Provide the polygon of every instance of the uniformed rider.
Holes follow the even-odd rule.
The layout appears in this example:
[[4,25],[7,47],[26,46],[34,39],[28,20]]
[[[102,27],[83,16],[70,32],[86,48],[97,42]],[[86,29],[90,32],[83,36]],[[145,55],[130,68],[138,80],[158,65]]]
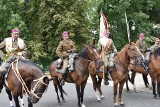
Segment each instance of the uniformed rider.
[[159,38],[155,38],[154,40],[155,44],[149,48],[152,50],[150,51],[154,52],[154,50],[160,47],[160,42]]

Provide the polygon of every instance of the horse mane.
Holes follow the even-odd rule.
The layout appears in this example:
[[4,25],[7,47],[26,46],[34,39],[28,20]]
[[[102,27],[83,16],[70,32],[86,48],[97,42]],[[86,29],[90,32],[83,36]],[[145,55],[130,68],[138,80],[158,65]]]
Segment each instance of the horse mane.
[[86,45],[78,54],[79,57],[86,59],[87,57],[86,51],[87,53],[87,47],[86,46],[93,48],[95,47],[91,45]]
[[160,57],[160,47],[154,50],[154,56],[155,60],[159,55]]
[[35,67],[33,68],[37,69],[43,73],[44,73],[44,70],[35,63],[31,61],[22,59],[20,57],[19,61],[21,64],[21,62],[26,64],[27,65],[31,67]]

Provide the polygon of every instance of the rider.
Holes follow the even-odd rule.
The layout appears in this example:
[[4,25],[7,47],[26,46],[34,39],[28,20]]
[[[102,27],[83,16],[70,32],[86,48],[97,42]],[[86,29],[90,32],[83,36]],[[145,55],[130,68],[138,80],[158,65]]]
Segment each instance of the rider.
[[63,60],[62,75],[62,77],[61,84],[64,85],[64,81],[66,73],[65,75],[65,73],[67,69],[69,61],[69,55],[70,53],[75,51],[76,49],[73,41],[69,39],[69,36],[67,31],[64,31],[62,34],[62,36],[63,40],[61,41],[60,42],[56,50],[56,54]]
[[155,40],[154,38],[155,44],[152,46],[150,48],[152,52],[156,49],[160,47],[160,42],[159,38],[155,38]]
[[[15,56],[13,59],[12,55],[24,56],[25,57],[27,56],[26,49],[27,51],[26,46],[23,40],[20,38],[19,37],[20,30],[17,28],[15,28],[11,30],[11,37],[5,38],[0,44],[0,54],[1,58],[3,61],[3,62],[0,68],[0,78],[2,73],[7,73],[9,67],[11,62],[16,59],[15,58]],[[4,48],[5,48],[6,54],[6,55],[4,54],[2,50]]]
[[109,72],[112,72],[114,67],[114,62],[113,64],[114,57],[117,53],[116,47],[115,46],[113,40],[109,38],[109,34],[110,34],[109,30],[108,30],[104,32],[104,37],[103,37],[99,39],[99,44],[98,42],[99,50],[101,47],[102,52],[101,54],[104,61],[104,69],[105,77],[104,81],[105,79],[104,83],[105,85],[109,85],[108,78],[109,80],[108,76],[108,73],[107,68],[109,68]]
[[[138,36],[138,40],[136,41],[136,45],[139,49],[142,54],[144,55],[146,51],[147,53],[146,54],[146,59],[144,64],[143,62],[144,65],[143,66],[146,72],[148,73],[149,71],[148,63],[149,59],[149,54],[150,50],[148,49],[146,44],[144,40],[145,39],[145,35],[142,33],[141,32]],[[147,51],[148,51],[149,52],[147,52]]]

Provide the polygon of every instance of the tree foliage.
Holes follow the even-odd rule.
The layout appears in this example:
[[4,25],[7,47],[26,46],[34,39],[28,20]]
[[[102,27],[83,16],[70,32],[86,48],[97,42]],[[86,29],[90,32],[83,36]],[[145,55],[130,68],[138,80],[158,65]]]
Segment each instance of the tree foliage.
[[153,37],[159,37],[160,32],[160,28],[156,27],[156,28],[152,26],[160,23],[160,0],[0,0],[0,23],[1,21],[0,32],[1,38],[8,37],[10,35],[8,31],[9,30],[16,27],[21,30],[20,36],[24,39],[27,45],[29,56],[31,60],[46,66],[50,64],[52,60],[57,58],[55,51],[61,39],[61,33],[64,31],[68,31],[71,39],[74,40],[77,48],[77,53],[83,46],[84,48],[83,44],[88,44],[92,43],[92,37],[95,37],[97,42],[99,38],[99,24],[100,12],[102,9],[106,17],[111,26],[110,30],[111,34],[110,36],[113,40],[118,50],[120,50],[124,45],[128,43],[128,40],[124,13],[126,12],[129,22],[130,28],[133,23],[133,19],[135,22],[135,27],[136,27],[135,31],[131,31],[131,39],[137,39],[137,34],[142,32],[146,34],[148,43],[151,44]]

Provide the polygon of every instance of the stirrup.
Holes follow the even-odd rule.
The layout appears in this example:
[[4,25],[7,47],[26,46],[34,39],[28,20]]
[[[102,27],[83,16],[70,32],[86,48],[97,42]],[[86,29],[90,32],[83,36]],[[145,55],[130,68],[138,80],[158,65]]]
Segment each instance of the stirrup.
[[65,82],[62,78],[61,83],[61,85],[65,85]]

